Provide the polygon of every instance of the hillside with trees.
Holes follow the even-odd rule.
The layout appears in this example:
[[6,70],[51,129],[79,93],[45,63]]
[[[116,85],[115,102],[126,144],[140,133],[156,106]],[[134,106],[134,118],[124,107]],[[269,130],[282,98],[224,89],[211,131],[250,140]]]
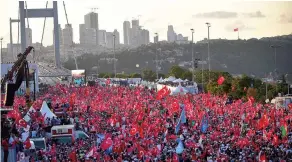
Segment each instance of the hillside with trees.
[[[276,61],[278,77],[279,76],[286,74],[292,75],[292,35],[267,38],[243,40],[224,40],[226,39],[211,40],[210,43],[211,69],[217,71],[224,71],[233,74],[245,74],[249,76],[264,77],[275,70],[275,59],[274,50],[269,46],[274,45],[282,46],[277,51]],[[170,69],[173,65],[178,65],[186,70],[191,68],[191,44],[181,44],[161,42],[157,44],[144,45],[134,49],[130,49],[119,52],[116,53],[117,63],[117,73],[136,73],[140,74],[145,69],[155,71],[156,63],[156,53],[158,59],[159,73],[163,74],[167,74]],[[98,55],[85,54],[77,58],[78,65],[80,69],[86,69],[88,73],[95,74],[109,72],[113,72],[113,53],[102,53]],[[206,41],[200,41],[193,45],[195,58],[202,60],[206,60],[207,56],[207,45]],[[75,69],[74,59],[70,58],[64,65],[67,69]],[[201,70],[202,66],[200,64],[195,71]],[[204,65],[204,69],[206,69],[208,65]],[[139,64],[138,68],[135,64]]]

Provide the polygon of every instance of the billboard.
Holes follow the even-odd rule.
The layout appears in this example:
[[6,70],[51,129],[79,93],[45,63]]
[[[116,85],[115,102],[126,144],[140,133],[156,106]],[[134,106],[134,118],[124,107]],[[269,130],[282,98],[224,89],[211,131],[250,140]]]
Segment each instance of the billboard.
[[83,70],[71,70],[72,80],[73,84],[77,86],[80,86],[85,84],[86,82],[86,76],[84,68]]

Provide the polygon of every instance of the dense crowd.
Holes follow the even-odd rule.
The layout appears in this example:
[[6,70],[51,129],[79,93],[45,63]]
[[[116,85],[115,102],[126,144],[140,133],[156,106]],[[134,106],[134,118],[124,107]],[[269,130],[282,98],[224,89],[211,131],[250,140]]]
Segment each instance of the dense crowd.
[[[194,95],[188,94],[184,95],[172,96],[167,92],[151,90],[139,87],[134,88],[124,87],[95,86],[91,87],[68,87],[61,84],[48,88],[47,92],[38,97],[32,106],[37,111],[35,116],[27,123],[30,127],[30,133],[29,138],[36,137],[45,137],[46,128],[55,125],[74,124],[76,129],[84,131],[90,136],[86,139],[76,139],[74,143],[58,144],[47,138],[47,150],[37,150],[37,156],[30,157],[30,161],[81,161],[129,161],[177,161],[181,162],[196,161],[218,161],[246,161],[250,162],[259,161],[287,162],[292,161],[292,111],[291,107],[275,109],[275,105],[269,104],[263,105],[254,102],[252,98],[245,102],[241,100],[236,100],[229,104],[226,103],[227,97],[214,96],[207,93]],[[38,112],[43,101],[47,101],[53,113],[58,109],[63,109],[63,114],[57,118],[45,119]],[[17,98],[15,109],[25,104],[23,98]],[[21,132],[15,135],[21,138]],[[18,131],[24,131],[18,126]],[[17,151],[23,151],[23,147]]]

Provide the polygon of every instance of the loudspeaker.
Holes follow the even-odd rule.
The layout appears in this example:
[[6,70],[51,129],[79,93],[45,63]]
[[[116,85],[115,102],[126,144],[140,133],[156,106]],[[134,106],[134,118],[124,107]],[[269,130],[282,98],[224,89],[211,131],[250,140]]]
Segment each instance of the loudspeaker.
[[7,83],[6,86],[6,91],[5,98],[4,102],[5,106],[13,106],[15,93],[16,89],[16,84],[12,83]]

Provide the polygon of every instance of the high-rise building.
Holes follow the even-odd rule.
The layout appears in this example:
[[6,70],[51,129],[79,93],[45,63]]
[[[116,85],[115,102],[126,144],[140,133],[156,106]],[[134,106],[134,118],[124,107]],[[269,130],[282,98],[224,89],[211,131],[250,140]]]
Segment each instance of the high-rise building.
[[113,33],[111,32],[106,32],[106,47],[109,48],[113,48]]
[[158,35],[154,37],[154,43],[158,43],[159,42],[159,38]]
[[123,29],[124,43],[126,45],[130,45],[130,30],[131,26],[130,28],[130,22],[128,21],[124,21],[123,25]]
[[[59,31],[59,41],[60,45],[63,45],[63,37],[61,25],[60,24],[58,25]],[[54,42],[55,38],[54,40],[55,35],[54,34],[54,29],[53,32],[53,42],[56,43]]]
[[137,30],[140,26],[139,25],[139,20],[132,20],[132,28],[135,29],[136,28]]
[[27,28],[25,29],[26,37],[26,44],[27,46],[31,46],[32,44],[32,32],[31,28]]
[[149,44],[149,31],[145,29],[141,30],[141,42],[139,43],[144,44]]
[[99,39],[98,37],[99,43],[99,45],[104,46],[106,46],[106,30],[100,30],[98,31],[98,35]]
[[96,42],[97,38],[96,40],[97,34],[96,29],[91,28],[87,28],[86,30],[85,28],[85,45],[88,46],[96,46],[97,43]]
[[73,29],[71,24],[66,24],[64,29],[63,30],[62,35],[63,33],[63,45],[66,47],[71,47],[73,44]]
[[[90,29],[88,28],[94,29],[96,30],[96,34],[98,34],[99,27],[98,20],[98,13],[91,12],[89,13],[84,16],[85,24],[85,28]],[[98,45],[98,35],[97,35],[96,39],[95,43],[96,41],[96,45]]]
[[80,45],[85,45],[86,40],[85,39],[85,33],[86,27],[85,29],[85,24],[79,24],[79,37]]
[[113,33],[114,36],[115,34],[115,46],[119,46],[120,44],[120,36],[119,32],[115,29]]
[[177,35],[176,34],[172,25],[170,25],[168,26],[167,37],[167,41],[170,42],[175,42],[176,40]]

